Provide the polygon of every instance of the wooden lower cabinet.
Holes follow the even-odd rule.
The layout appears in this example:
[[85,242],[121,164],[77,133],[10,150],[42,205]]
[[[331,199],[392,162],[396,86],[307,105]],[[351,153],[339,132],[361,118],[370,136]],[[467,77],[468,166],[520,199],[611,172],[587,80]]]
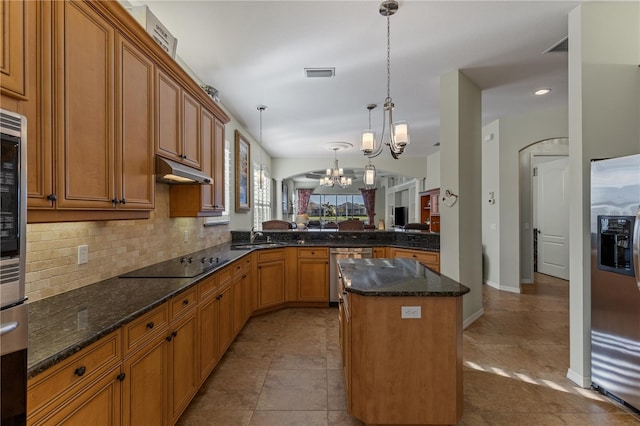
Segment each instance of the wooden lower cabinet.
[[125,375],[122,392],[123,426],[150,425],[160,425],[165,426],[167,422],[167,380],[168,357],[165,326],[165,333],[159,335],[153,340],[149,342],[141,349],[124,360],[122,370]]
[[297,298],[299,301],[320,302],[329,302],[329,290],[328,286],[329,278],[329,252],[327,248],[318,247],[320,248],[298,248],[297,279],[298,289]]
[[119,367],[114,367],[83,391],[76,397],[61,405],[48,417],[30,424],[37,425],[74,425],[111,426],[120,424],[121,396],[121,382],[118,378],[120,371]]
[[[343,348],[346,353],[345,371],[350,413],[367,424],[456,424],[462,415],[463,402],[462,377],[462,297],[388,297],[366,296],[350,293],[348,297],[348,316],[350,323],[346,328],[346,343]],[[400,313],[403,306],[421,307],[421,317],[416,319],[403,319]]]
[[258,310],[275,306],[284,303],[285,299],[285,260],[284,249],[271,249],[258,252],[257,271],[256,282],[257,280],[258,301],[257,308]]
[[[119,378],[121,357],[121,335],[119,330],[108,335],[41,374],[28,381],[27,400],[27,425],[70,424],[120,424],[120,382]],[[102,418],[98,423],[80,421]],[[103,423],[109,419],[117,419],[115,423]]]
[[199,320],[200,346],[200,364],[199,368],[200,372],[200,381],[203,382],[213,370],[218,362],[220,353],[219,344],[220,307],[219,299],[214,297],[200,304],[198,315]]
[[222,288],[218,296],[219,308],[219,325],[218,329],[219,337],[219,352],[218,357],[221,358],[233,340],[233,299],[231,286],[229,283],[225,286],[221,285]]
[[168,369],[169,373],[168,387],[169,417],[172,423],[176,421],[188,405],[197,390],[200,383],[198,368],[199,359],[198,352],[198,336],[197,319],[195,312],[169,328],[170,334],[167,338],[169,345]]
[[425,266],[437,272],[440,272],[440,256],[439,252],[405,249],[393,248],[391,257],[396,258],[407,258],[416,260]]

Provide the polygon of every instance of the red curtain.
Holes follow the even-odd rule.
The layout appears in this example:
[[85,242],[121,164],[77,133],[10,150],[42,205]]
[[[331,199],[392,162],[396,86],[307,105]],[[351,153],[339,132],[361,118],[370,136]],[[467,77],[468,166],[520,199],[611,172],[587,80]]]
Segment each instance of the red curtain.
[[297,205],[297,214],[306,214],[308,206],[310,197],[314,189],[297,189],[298,200]]
[[375,194],[376,188],[370,189],[366,189],[360,188],[361,193],[363,197],[365,207],[367,212],[369,225],[374,225],[375,207]]

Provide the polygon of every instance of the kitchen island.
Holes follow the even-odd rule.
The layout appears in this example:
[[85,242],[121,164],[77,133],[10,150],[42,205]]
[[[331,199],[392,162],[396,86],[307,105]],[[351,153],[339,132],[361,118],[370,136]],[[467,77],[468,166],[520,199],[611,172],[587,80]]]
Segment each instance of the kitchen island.
[[349,259],[339,262],[341,281],[339,311],[341,348],[349,413],[368,424],[456,424],[462,416],[463,395],[462,386],[462,296],[470,291],[467,287],[410,259]]

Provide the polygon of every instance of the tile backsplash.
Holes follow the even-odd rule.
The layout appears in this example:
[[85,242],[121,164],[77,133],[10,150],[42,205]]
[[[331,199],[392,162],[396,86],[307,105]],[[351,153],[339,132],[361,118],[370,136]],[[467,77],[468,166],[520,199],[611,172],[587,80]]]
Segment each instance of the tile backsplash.
[[[136,220],[27,224],[27,235],[26,295],[31,302],[78,288],[134,270],[232,240],[228,225],[203,227],[204,218],[169,218],[169,186],[165,184],[156,184],[156,207],[148,220]],[[78,245],[88,245],[89,262],[78,266],[77,251]]]

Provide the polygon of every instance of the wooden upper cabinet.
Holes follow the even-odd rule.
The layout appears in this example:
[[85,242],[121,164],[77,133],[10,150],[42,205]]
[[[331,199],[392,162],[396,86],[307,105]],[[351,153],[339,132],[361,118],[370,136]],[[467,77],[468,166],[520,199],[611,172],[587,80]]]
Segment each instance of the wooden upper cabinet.
[[202,150],[200,136],[200,104],[195,98],[181,88],[179,84],[159,67],[156,74],[156,124],[157,128],[156,145],[156,153],[165,157],[201,170]]
[[193,97],[186,92],[182,90],[182,141],[183,163],[196,168],[200,170],[201,164],[202,150],[200,136],[200,130],[199,126],[200,120],[200,105]]
[[1,93],[6,95],[22,99],[26,99],[26,50],[27,45],[26,34],[26,17],[25,8],[26,2],[22,1],[8,0],[2,0],[0,4],[0,33],[2,36],[2,42],[0,42],[0,85]]
[[199,112],[199,123],[200,129],[199,134],[202,150],[202,171],[213,177],[213,185],[172,185],[170,189],[170,217],[179,217],[220,216],[225,209],[224,202],[225,195],[224,190],[225,186],[224,137],[224,131],[225,125],[207,109],[200,107]]
[[215,118],[214,125],[213,158],[213,171],[212,176],[214,180],[213,187],[213,209],[221,214],[225,209],[225,124],[217,118]]
[[56,109],[57,119],[57,184],[58,188],[57,207],[70,209],[87,208],[112,208],[115,195],[114,136],[114,28],[84,2],[55,2],[55,24],[54,33],[58,37],[55,41],[54,69],[59,71],[56,80],[57,92]]
[[181,136],[180,131],[180,104],[181,102],[179,85],[164,72],[157,67],[156,78],[156,153],[173,160],[182,162]]
[[137,48],[121,36],[117,36],[116,49],[117,72],[116,77],[116,107],[117,119],[116,152],[118,208],[141,209],[153,209],[155,184],[154,167],[154,84],[154,64]]

